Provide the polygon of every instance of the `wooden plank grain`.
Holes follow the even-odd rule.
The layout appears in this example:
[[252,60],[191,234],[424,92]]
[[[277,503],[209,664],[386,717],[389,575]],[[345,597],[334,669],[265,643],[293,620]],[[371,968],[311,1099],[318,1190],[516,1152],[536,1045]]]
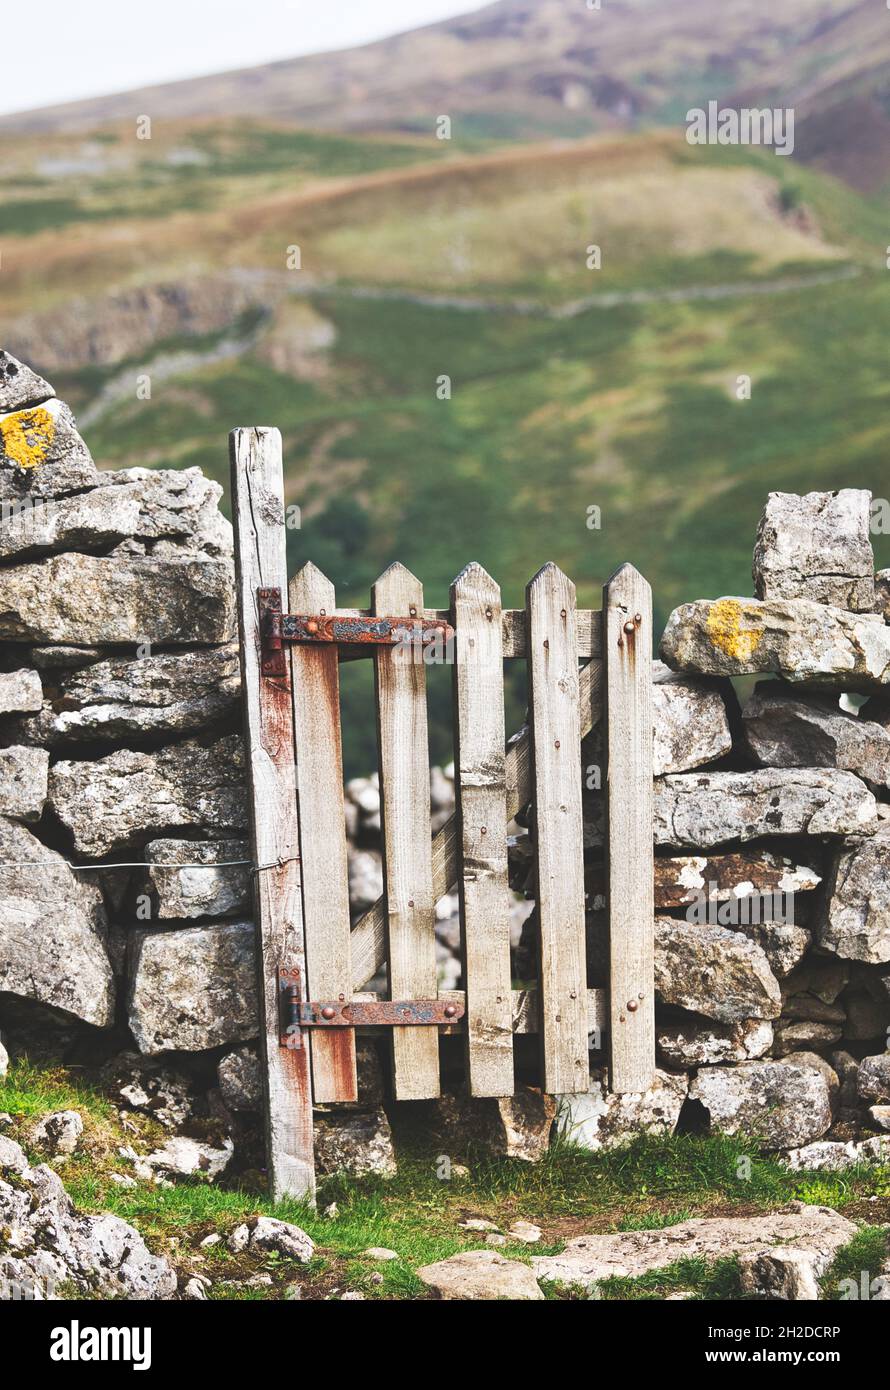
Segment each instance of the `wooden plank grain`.
[[[359,991],[377,972],[386,960],[386,913],[382,896],[360,919],[352,931],[353,988]],[[529,729],[525,727],[512,737],[507,747],[505,773],[507,796],[507,819],[511,819],[533,799]],[[451,816],[435,835],[432,846],[433,890],[436,901],[453,889],[457,883],[459,866],[459,838],[456,818]],[[578,679],[582,738],[600,721],[602,710],[602,665],[597,659],[581,668]]]
[[456,755],[456,789],[461,842],[459,884],[466,1007],[467,1068],[471,1095],[482,1097],[511,1096],[514,1091],[509,905],[506,828],[507,824],[503,649],[500,588],[480,565],[470,564],[451,585],[452,621],[456,636],[456,658],[453,667]]
[[[375,665],[379,768],[384,854],[384,876],[390,997],[396,1001],[436,997],[435,904],[432,868],[429,769],[425,666],[422,652],[408,644],[376,650]],[[400,1100],[434,1098],[440,1094],[438,1032],[435,1028],[393,1028],[394,1096]],[[422,584],[400,564],[394,564],[374,583],[372,601],[376,616],[415,616],[423,610]]]
[[266,587],[287,588],[281,438],[276,429],[243,428],[229,434],[245,737],[253,855],[258,867],[254,876],[258,985],[266,1139],[271,1196],[314,1199],[312,1098],[309,1055],[306,1047],[280,1047],[278,967],[297,968],[306,982],[299,857],[299,833],[295,778],[294,730],[290,671],[279,677],[261,677],[257,588]]
[[655,1069],[653,783],[652,770],[652,599],[650,585],[631,565],[623,565],[604,586],[603,613],[606,723],[605,727],[607,900],[610,926],[610,1089],[618,1093],[642,1092],[651,1086]]
[[[578,654],[580,660],[600,659],[602,653],[601,631],[602,625],[600,610],[578,609],[576,613]],[[526,655],[526,609],[503,609],[501,619],[502,626],[504,659],[524,659]],[[417,614],[422,619],[429,621],[449,621],[450,615],[449,610],[426,608]],[[372,610],[361,608],[337,608],[336,615],[346,617],[362,617],[373,616]]]
[[540,931],[539,986],[544,1090],[557,1094],[588,1092],[589,1082],[582,798],[580,746],[581,722],[575,614],[575,585],[552,563],[545,566],[527,587],[528,655],[534,782],[535,837],[537,852],[537,896]]
[[[344,814],[338,655],[335,645],[295,645],[290,648],[297,763],[297,777],[308,995],[314,1000],[335,1000],[352,994],[347,846]],[[313,1093],[316,1103],[357,1101],[355,1029],[316,1029],[311,1038]],[[314,564],[308,563],[289,581],[290,611],[330,615],[335,605],[335,587]]]
[[[536,1034],[540,1027],[539,993],[536,985],[512,990],[511,1019],[512,1033],[522,1035]],[[608,1014],[608,1002],[607,991],[601,988],[589,988],[586,993],[587,1021],[588,1032],[592,1037],[597,1048],[601,1047],[606,1030]],[[466,1004],[466,993],[461,990],[441,990],[438,998]],[[458,1034],[464,1030],[467,1021],[465,1017],[457,1023],[441,1029],[442,1034]]]

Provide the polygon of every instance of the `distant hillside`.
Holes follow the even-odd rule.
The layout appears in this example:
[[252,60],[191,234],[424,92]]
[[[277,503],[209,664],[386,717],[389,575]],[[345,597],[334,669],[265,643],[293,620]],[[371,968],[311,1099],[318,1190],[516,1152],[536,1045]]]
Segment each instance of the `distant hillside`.
[[[226,431],[249,422],[277,424],[285,439],[287,501],[300,505],[303,529],[287,531],[291,565],[311,558],[329,574],[343,603],[366,603],[370,582],[395,558],[421,575],[432,604],[446,602],[449,582],[468,560],[477,559],[500,581],[507,604],[518,605],[531,572],[551,557],[576,579],[582,602],[596,604],[604,578],[624,559],[636,563],[653,582],[658,621],[686,598],[750,591],[750,539],[765,492],[857,485],[885,495],[890,433],[890,387],[882,367],[890,326],[885,205],[797,162],[750,150],[688,146],[679,129],[484,149],[417,135],[352,136],[255,121],[162,121],[149,142],[136,141],[129,123],[91,135],[23,134],[3,146],[1,344],[42,369],[75,410],[98,461],[103,466],[200,467],[227,484]],[[430,675],[435,752],[443,757],[450,688]],[[373,733],[355,713],[349,766],[373,766]],[[343,677],[344,701],[366,709],[367,663]],[[602,246],[602,269],[588,268],[587,247]],[[751,400],[737,398],[738,377],[751,376]],[[301,269],[287,269],[288,247],[300,246]],[[590,506],[601,509],[602,530],[587,529]],[[522,717],[523,694],[516,688],[510,723]],[[438,398],[440,377],[451,378],[451,399]],[[136,390],[148,375],[151,399]]]
[[448,113],[470,135],[527,138],[678,120],[690,104],[761,86],[760,73],[774,72],[785,91],[807,87],[824,71],[851,82],[876,59],[875,29],[887,29],[887,14],[871,0],[719,0],[603,0],[600,11],[588,9],[583,0],[501,0],[480,10],[367,46],[134,91],[0,119],[0,130],[63,131],[84,130],[146,112],[159,121],[227,115],[290,122],[306,127],[345,131],[392,130],[428,132],[437,114]]

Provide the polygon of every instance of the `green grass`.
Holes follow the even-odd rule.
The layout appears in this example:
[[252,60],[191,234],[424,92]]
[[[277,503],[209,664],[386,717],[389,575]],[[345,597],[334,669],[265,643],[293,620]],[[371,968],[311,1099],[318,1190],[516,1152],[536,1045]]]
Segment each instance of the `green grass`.
[[556,1289],[549,1296],[573,1299],[594,1299],[604,1301],[662,1301],[680,1293],[695,1301],[737,1301],[742,1298],[737,1260],[728,1258],[710,1262],[700,1258],[687,1258],[678,1261],[666,1267],[635,1278],[625,1277],[612,1277],[599,1282],[593,1294],[586,1290]]
[[115,1113],[114,1107],[96,1086],[80,1078],[77,1069],[37,1066],[24,1059],[11,1066],[7,1075],[0,1080],[0,1109],[17,1117],[39,1116],[48,1112],[76,1108],[86,1121],[103,1122],[111,1120]]
[[[514,1259],[559,1252],[568,1237],[588,1231],[629,1230],[669,1226],[698,1215],[762,1213],[794,1200],[845,1210],[873,1197],[890,1197],[890,1169],[861,1169],[839,1174],[794,1173],[739,1139],[682,1135],[664,1139],[643,1138],[621,1151],[594,1153],[563,1143],[555,1144],[539,1165],[493,1159],[471,1148],[465,1156],[468,1174],[444,1181],[439,1178],[441,1145],[432,1142],[420,1119],[398,1120],[399,1173],[395,1179],[330,1179],[322,1182],[316,1211],[294,1201],[273,1203],[264,1195],[259,1174],[248,1173],[229,1186],[184,1180],[169,1188],[141,1182],[134,1188],[121,1188],[110,1175],[129,1171],[117,1148],[123,1143],[147,1152],[164,1136],[156,1123],[133,1116],[127,1129],[100,1090],[76,1071],[18,1063],[0,1085],[0,1109],[13,1115],[13,1134],[38,1159],[28,1140],[33,1118],[51,1109],[77,1108],[86,1123],[80,1152],[54,1162],[75,1202],[86,1211],[111,1211],[137,1226],[154,1250],[167,1254],[182,1272],[207,1274],[215,1281],[214,1297],[278,1298],[291,1282],[305,1283],[308,1296],[326,1297],[333,1289],[359,1289],[374,1298],[413,1298],[423,1294],[416,1268],[484,1244],[484,1238],[458,1224],[470,1214],[495,1222],[504,1232],[519,1217],[542,1226],[543,1238],[534,1248],[514,1241],[499,1250]],[[199,1241],[213,1231],[226,1236],[247,1217],[262,1213],[297,1223],[311,1235],[318,1249],[308,1270],[278,1257],[233,1255],[223,1242],[203,1252]],[[681,1289],[707,1299],[735,1297],[733,1268],[688,1262],[637,1281],[605,1281],[600,1297],[648,1299]],[[887,1233],[864,1228],[854,1245],[838,1259],[824,1287],[831,1292],[842,1278],[880,1269]],[[399,1260],[377,1263],[363,1254],[372,1245],[395,1250]],[[272,1288],[242,1288],[243,1281],[259,1274],[271,1274]],[[550,1288],[548,1296],[574,1298],[577,1292]],[[740,1177],[742,1156],[750,1160],[750,1176]],[[324,1215],[329,1204],[336,1203],[336,1217]]]
[[851,1242],[838,1254],[831,1267],[821,1281],[822,1297],[829,1301],[847,1301],[869,1295],[874,1289],[873,1281],[882,1277],[882,1270],[886,1268],[890,1259],[890,1230],[886,1227],[866,1226],[861,1228]]

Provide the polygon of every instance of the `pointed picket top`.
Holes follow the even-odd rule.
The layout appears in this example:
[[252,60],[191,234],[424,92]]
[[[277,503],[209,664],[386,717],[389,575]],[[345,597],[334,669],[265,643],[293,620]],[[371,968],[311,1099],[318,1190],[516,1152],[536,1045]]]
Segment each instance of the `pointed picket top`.
[[574,601],[576,593],[576,587],[574,583],[560,568],[554,561],[548,561],[529,582],[526,588],[527,597],[531,596],[533,592],[537,595],[545,588],[555,590],[563,589],[567,596]]
[[409,605],[422,606],[422,582],[397,560],[391,564],[371,586],[372,604],[377,615],[393,617],[414,616],[422,617],[422,613],[411,614]]
[[475,596],[485,600],[492,599],[500,600],[501,592],[500,587],[480,563],[473,561],[466,565],[455,578],[450,587],[452,601],[456,598],[469,599]]
[[335,586],[313,562],[307,561],[290,579],[288,588],[289,602],[292,608],[298,611],[331,612],[335,605]]
[[652,595],[651,586],[642,574],[631,564],[625,562],[604,585],[602,602],[604,650],[607,646],[616,646],[627,654],[636,653],[637,635],[650,653],[652,646]]
[[606,582],[605,588],[609,589],[613,586],[626,585],[632,587],[642,584],[647,589],[652,588],[639,570],[629,562],[623,562],[613,573]]

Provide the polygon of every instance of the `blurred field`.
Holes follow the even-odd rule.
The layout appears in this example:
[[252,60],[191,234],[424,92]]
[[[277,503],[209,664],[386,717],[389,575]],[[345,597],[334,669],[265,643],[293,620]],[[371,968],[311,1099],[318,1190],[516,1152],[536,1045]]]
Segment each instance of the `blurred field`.
[[[596,605],[603,580],[620,561],[631,560],[653,581],[659,622],[678,601],[750,589],[750,551],[765,492],[859,485],[886,494],[890,385],[884,365],[890,313],[884,204],[793,162],[742,150],[690,149],[678,135],[662,132],[504,149],[417,138],[344,137],[227,121],[169,128],[146,143],[119,129],[94,137],[27,137],[8,155],[0,331],[4,345],[43,368],[79,413],[95,456],[104,466],[198,466],[227,483],[227,430],[248,423],[276,423],[285,434],[288,498],[302,507],[303,529],[289,533],[292,563],[311,557],[330,574],[344,603],[364,603],[371,580],[395,557],[418,571],[431,603],[445,603],[449,581],[468,560],[477,559],[502,583],[506,603],[521,605],[525,582],[552,557],[577,580],[581,601]],[[136,400],[136,376],[152,376],[152,400]],[[586,247],[603,247],[602,270],[587,269]],[[286,269],[287,247],[301,246],[302,270]],[[736,399],[741,374],[753,378],[752,400]],[[587,530],[589,507],[601,508],[602,529]],[[436,383],[449,375],[452,399],[438,400]],[[878,559],[890,564],[890,550],[877,538]]]

